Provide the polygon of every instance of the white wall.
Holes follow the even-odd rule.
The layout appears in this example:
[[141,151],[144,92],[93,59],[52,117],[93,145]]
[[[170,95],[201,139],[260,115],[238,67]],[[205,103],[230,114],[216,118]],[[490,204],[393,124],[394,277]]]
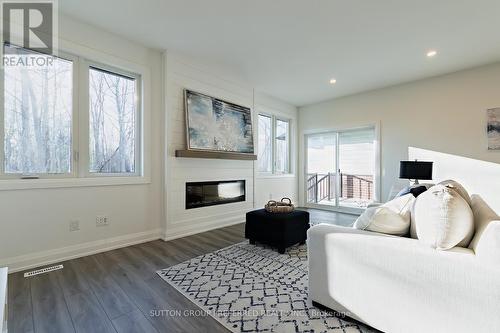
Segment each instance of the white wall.
[[[85,187],[69,187],[63,184],[61,188],[50,188],[15,190],[0,190],[0,266],[10,266],[11,270],[27,267],[109,248],[160,237],[163,195],[162,176],[163,126],[162,89],[162,62],[161,53],[65,17],[61,16],[59,22],[61,42],[59,46],[72,48],[69,52],[80,50],[88,54],[98,54],[104,58],[132,64],[146,68],[150,72],[148,101],[145,101],[145,110],[149,115],[149,127],[146,136],[148,159],[146,183],[132,185]],[[97,228],[94,223],[97,215],[107,215],[110,219],[110,226]],[[80,220],[80,231],[69,233],[69,224],[71,220]]]
[[[175,149],[186,149],[186,132],[183,90],[188,89],[209,95],[248,107],[253,108],[253,90],[241,83],[218,76],[216,71],[211,72],[209,68],[196,63],[187,57],[168,52],[166,56],[166,94],[167,132],[166,181],[165,196],[166,213],[165,240],[218,227],[237,223],[243,220],[245,212],[253,207],[253,194],[254,186],[252,161],[182,158],[175,158]],[[247,192],[246,201],[237,203],[186,210],[185,205],[185,183],[191,181],[232,180],[246,179],[246,188]]]
[[[264,109],[283,114],[292,119],[296,119],[296,108],[262,94],[254,94],[254,89],[242,79],[235,78],[212,66],[189,57],[171,52],[166,52],[166,126],[167,130],[166,137],[167,147],[165,189],[165,211],[166,217],[164,239],[170,239],[219,227],[244,222],[244,214],[264,201],[262,197],[267,198],[271,192],[282,195],[274,188],[278,188],[289,196],[296,197],[296,181],[293,177],[268,180],[264,182],[259,179],[255,182],[256,162],[250,161],[180,158],[175,158],[175,149],[186,149],[186,138],[183,90],[188,89],[196,91],[251,108],[254,115],[254,130],[257,111]],[[246,179],[246,201],[237,203],[185,210],[185,183],[191,181],[231,180]],[[258,136],[255,130],[254,139]]]
[[[382,198],[386,199],[393,184],[398,183],[399,161],[411,158],[429,159],[435,161],[434,171],[435,181],[450,177],[463,182],[471,192],[481,193],[490,204],[500,212],[500,185],[498,181],[500,173],[500,152],[487,151],[486,124],[486,109],[500,106],[500,63],[438,77],[336,99],[300,108],[299,115],[300,142],[299,147],[303,148],[303,133],[310,130],[348,128],[380,123],[381,143]],[[303,149],[300,151],[300,165],[303,166]],[[300,177],[300,195],[303,191],[303,178]]]
[[[146,177],[136,184],[99,186],[89,185],[87,180],[37,181],[28,185],[23,181],[17,181],[17,189],[12,190],[12,183],[0,180],[0,266],[8,266],[14,271],[143,241],[160,238],[168,239],[244,221],[245,212],[263,204],[269,196],[297,198],[297,182],[296,175],[257,180],[253,161],[183,159],[174,157],[175,149],[185,149],[185,130],[182,89],[187,88],[250,107],[254,112],[254,120],[258,109],[292,119],[292,126],[297,126],[297,108],[262,94],[254,94],[254,89],[241,78],[236,77],[233,71],[219,64],[206,64],[197,59],[151,49],[62,15],[59,19],[61,47],[65,52],[83,56],[96,55],[95,62],[105,58],[113,66],[114,62],[146,68],[148,74],[145,101],[145,111],[148,117],[145,131]],[[213,179],[245,179],[247,183],[247,202],[188,210],[184,209],[184,182],[194,180],[202,181]],[[110,226],[96,228],[95,220],[100,214],[110,217]],[[79,220],[81,230],[69,233],[69,222]]]

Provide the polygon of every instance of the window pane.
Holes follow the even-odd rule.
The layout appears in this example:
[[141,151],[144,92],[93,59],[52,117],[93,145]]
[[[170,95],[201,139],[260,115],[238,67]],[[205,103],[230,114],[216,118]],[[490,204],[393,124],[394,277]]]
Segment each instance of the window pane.
[[272,127],[272,120],[270,116],[259,115],[258,120],[259,124],[258,131],[258,170],[261,172],[272,172],[272,133],[271,135]]
[[361,129],[343,132],[339,133],[339,167],[341,174],[341,191],[339,201],[340,206],[356,208],[366,208],[369,203],[373,201],[375,165],[375,132],[374,128]]
[[276,172],[281,173],[285,173],[289,172],[289,121],[283,121],[278,119],[276,122],[276,164],[275,168]]
[[4,67],[4,165],[6,173],[29,173],[40,174],[49,173],[54,174],[69,173],[71,169],[72,143],[72,117],[73,63],[69,61],[4,44],[4,51],[8,60]]
[[306,177],[307,203],[317,203],[322,204],[335,205],[336,187],[336,133],[326,133],[311,135],[307,137],[307,168]]
[[135,157],[135,149],[136,127],[136,80],[131,78],[90,67],[89,73],[90,97],[90,130],[89,134],[90,152],[90,172],[97,173],[132,173],[136,172]]

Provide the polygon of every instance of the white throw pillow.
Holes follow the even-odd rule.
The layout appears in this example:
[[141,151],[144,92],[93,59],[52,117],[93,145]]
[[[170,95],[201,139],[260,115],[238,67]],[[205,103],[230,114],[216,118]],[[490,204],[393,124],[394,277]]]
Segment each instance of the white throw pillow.
[[456,181],[452,180],[446,180],[436,184],[439,185],[443,185],[452,189],[456,190],[469,205],[469,206],[473,206],[472,205],[471,199],[467,191],[461,184]]
[[450,249],[456,246],[463,247],[467,247],[473,235],[474,229],[473,214],[471,208],[464,198],[453,188],[443,185],[436,185],[420,195],[417,199],[413,211],[414,216],[412,218],[415,222],[416,233],[419,240],[439,250],[445,250]]
[[353,227],[357,229],[366,230],[388,234],[402,236],[408,234],[410,223],[410,207],[415,199],[412,194],[408,194],[394,199],[380,206],[366,209],[364,213],[355,221]]

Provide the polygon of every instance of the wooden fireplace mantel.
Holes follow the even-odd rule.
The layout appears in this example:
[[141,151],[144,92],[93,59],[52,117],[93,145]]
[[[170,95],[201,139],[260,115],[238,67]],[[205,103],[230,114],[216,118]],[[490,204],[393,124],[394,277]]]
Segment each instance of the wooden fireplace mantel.
[[216,152],[206,151],[184,150],[175,150],[175,157],[192,158],[217,159],[240,160],[257,160],[257,155],[226,152]]

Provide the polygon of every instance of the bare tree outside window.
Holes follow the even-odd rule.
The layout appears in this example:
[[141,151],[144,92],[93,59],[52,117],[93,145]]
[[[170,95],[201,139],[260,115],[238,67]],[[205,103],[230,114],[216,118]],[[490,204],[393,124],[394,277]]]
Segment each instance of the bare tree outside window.
[[89,169],[91,173],[136,173],[136,153],[135,149],[136,143],[136,79],[91,67],[89,71],[89,88],[90,92],[89,107],[89,140],[90,164]]
[[277,117],[263,114],[258,114],[258,169],[259,172],[276,174],[285,174],[290,172],[290,121],[288,120],[278,119]]
[[[45,178],[74,176],[83,177],[89,175],[140,175],[142,162],[140,148],[140,115],[139,96],[141,92],[139,74],[130,74],[95,63],[77,56],[60,52],[57,57],[5,43],[4,47],[4,55],[9,55],[4,60],[3,74],[0,78],[3,86],[3,106],[0,110],[0,135],[4,145],[0,147],[0,176],[19,177],[27,175]],[[84,100],[79,94],[80,89],[75,89],[74,81],[88,90],[89,94]],[[89,147],[88,154],[82,155],[78,153],[81,146]]]
[[258,119],[258,170],[261,172],[272,172],[272,118],[268,116],[263,115],[259,115]]
[[[72,168],[72,137],[73,65],[71,61],[42,54],[6,44],[4,48],[5,53],[9,53],[11,59],[15,58],[11,65],[4,65],[4,171],[8,174],[61,174],[70,173]],[[27,60],[37,56],[37,63],[31,63]]]

